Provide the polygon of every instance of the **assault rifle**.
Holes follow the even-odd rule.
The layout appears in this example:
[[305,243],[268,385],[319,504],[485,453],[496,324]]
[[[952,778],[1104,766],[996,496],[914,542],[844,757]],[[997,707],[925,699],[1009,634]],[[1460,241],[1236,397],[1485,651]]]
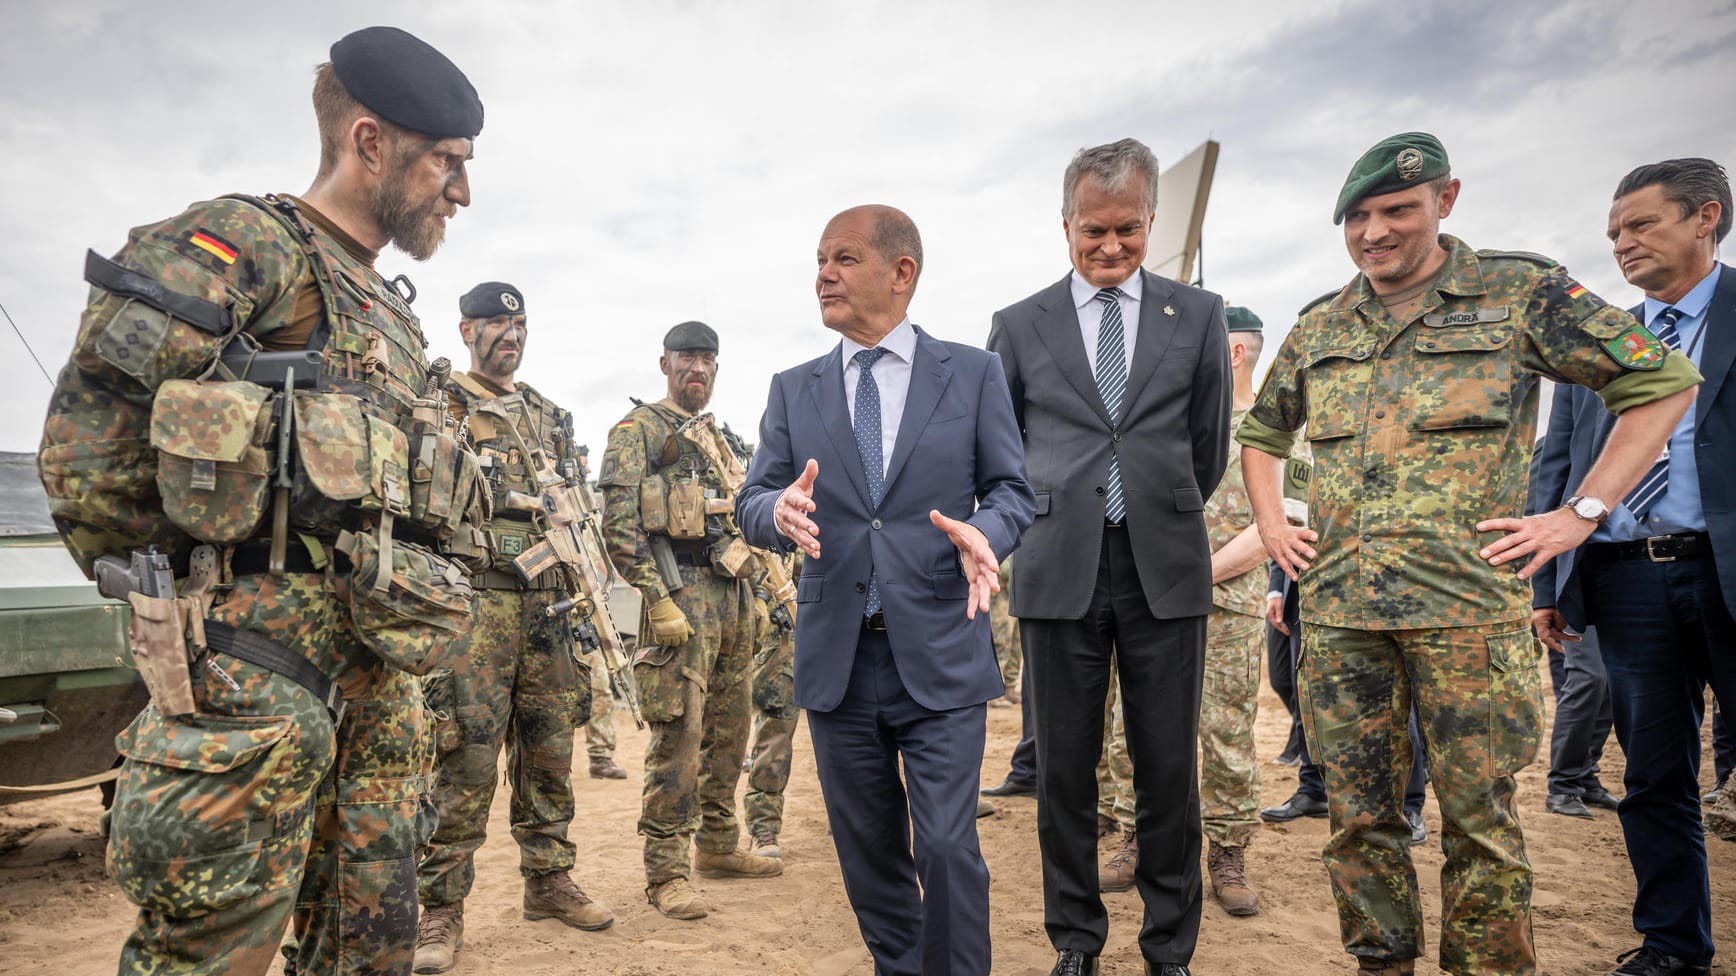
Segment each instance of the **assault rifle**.
[[[709,500],[707,508],[708,514],[719,514],[733,518],[734,497],[745,481],[746,469],[722,432],[718,431],[713,414],[703,413],[688,419],[677,431],[677,435],[695,446],[718,473],[729,493],[729,497]],[[750,551],[764,574],[764,589],[770,595],[775,623],[780,611],[793,628],[796,611],[796,589],[778,555],[753,547]]]

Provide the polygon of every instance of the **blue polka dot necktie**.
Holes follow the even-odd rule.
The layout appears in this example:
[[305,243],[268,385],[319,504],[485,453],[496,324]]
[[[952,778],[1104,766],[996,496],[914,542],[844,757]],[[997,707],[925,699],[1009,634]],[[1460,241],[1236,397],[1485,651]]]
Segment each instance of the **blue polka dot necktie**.
[[[1097,349],[1095,377],[1103,403],[1113,426],[1118,418],[1127,379],[1127,369],[1123,318],[1119,299],[1122,293],[1118,288],[1107,288],[1099,291],[1095,297],[1103,306]],[[1117,456],[1112,451],[1106,489],[1105,516],[1108,521],[1118,523],[1124,519],[1125,509]]]
[[[1667,447],[1663,456],[1658,459],[1623,502],[1637,521],[1644,521],[1655,502],[1667,492],[1669,459]],[[1680,349],[1680,337],[1675,325],[1685,314],[1679,309],[1672,306],[1664,309],[1654,319],[1648,329],[1665,345],[1672,350]]]
[[[871,369],[889,351],[881,347],[858,351],[853,357],[860,369],[854,397],[854,434],[864,468],[872,508],[878,509],[884,490],[881,402],[877,383]],[[881,609],[876,572],[871,570],[864,616],[871,616]]]

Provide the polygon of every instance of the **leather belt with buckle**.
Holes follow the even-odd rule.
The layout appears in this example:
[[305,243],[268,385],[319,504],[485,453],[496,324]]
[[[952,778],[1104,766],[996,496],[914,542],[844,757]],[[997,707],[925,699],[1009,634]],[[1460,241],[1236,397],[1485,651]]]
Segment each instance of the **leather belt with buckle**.
[[1594,543],[1591,548],[1604,557],[1620,560],[1644,559],[1656,563],[1672,562],[1681,559],[1699,558],[1711,555],[1712,549],[1707,532],[1692,532],[1649,537],[1644,539],[1617,543]]
[[878,631],[885,632],[886,626],[884,611],[876,611],[874,614],[863,617],[862,628],[865,631]]

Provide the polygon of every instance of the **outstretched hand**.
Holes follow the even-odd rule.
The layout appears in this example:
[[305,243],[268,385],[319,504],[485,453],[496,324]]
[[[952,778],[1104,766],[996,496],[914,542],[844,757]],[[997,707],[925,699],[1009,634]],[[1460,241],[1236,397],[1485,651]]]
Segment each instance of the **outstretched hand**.
[[818,472],[817,460],[809,458],[799,478],[780,494],[773,511],[774,526],[801,549],[807,558],[819,560],[821,551],[817,537],[819,533],[818,525],[808,516],[818,509],[812,497],[813,488]]
[[1000,592],[999,575],[999,562],[982,532],[967,522],[952,519],[935,509],[929,512],[930,522],[944,532],[960,553],[962,566],[970,587],[966,610],[967,619],[973,619],[978,612],[989,613],[991,594]]

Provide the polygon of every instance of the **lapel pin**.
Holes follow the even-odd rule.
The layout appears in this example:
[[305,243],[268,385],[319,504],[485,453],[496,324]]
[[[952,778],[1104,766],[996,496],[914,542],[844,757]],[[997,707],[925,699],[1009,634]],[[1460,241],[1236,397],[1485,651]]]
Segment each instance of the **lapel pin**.
[[1177,313],[1173,306],[1169,305],[1166,305],[1163,310],[1164,314],[1168,316],[1175,316]]

